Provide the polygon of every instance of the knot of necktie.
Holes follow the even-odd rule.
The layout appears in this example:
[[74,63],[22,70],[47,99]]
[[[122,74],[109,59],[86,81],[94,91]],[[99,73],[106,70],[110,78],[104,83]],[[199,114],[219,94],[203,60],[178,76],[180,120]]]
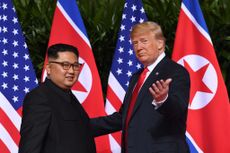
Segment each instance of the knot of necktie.
[[[147,73],[149,71],[147,67],[146,66],[140,75],[137,83],[135,88],[139,88],[140,89],[140,88],[144,81]],[[139,91],[139,90],[138,90],[138,91]]]

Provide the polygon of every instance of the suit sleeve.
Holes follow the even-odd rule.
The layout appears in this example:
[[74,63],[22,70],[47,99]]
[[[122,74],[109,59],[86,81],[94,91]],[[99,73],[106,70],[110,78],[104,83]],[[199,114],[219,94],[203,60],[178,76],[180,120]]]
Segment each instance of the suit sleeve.
[[19,145],[19,153],[41,153],[42,151],[44,139],[47,132],[50,121],[51,112],[50,109],[47,104],[45,96],[37,94],[35,95],[28,94],[25,98],[23,106],[23,113],[21,129],[20,131],[21,137]]
[[177,67],[174,72],[171,76],[172,80],[171,84],[169,86],[169,90],[168,97],[162,106],[158,108],[158,111],[165,116],[170,117],[168,118],[175,117],[179,117],[187,112],[189,99],[190,87],[190,81],[189,74],[186,69],[179,67],[179,68]]
[[91,127],[92,131],[94,137],[111,133],[118,131],[122,129],[122,114],[121,116],[122,110],[122,106],[120,110],[120,111],[107,116],[94,118],[91,119],[90,122]]

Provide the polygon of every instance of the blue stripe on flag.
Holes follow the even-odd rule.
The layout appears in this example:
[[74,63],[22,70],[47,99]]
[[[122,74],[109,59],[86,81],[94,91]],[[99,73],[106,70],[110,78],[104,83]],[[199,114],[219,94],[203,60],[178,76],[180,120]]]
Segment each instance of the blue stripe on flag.
[[201,27],[208,33],[209,33],[202,13],[198,0],[183,0],[183,3],[192,15],[196,20]]
[[72,5],[77,2],[74,0],[68,0],[68,2],[65,1],[67,0],[59,0],[59,2],[64,9],[75,24],[82,32],[83,34],[84,32],[85,37],[87,37],[88,38],[86,30],[84,26],[82,18],[76,18],[76,16],[81,16],[80,13],[79,9],[77,5]]
[[186,140],[189,146],[190,152],[193,153],[198,153],[198,152],[193,144],[187,136],[186,139]]

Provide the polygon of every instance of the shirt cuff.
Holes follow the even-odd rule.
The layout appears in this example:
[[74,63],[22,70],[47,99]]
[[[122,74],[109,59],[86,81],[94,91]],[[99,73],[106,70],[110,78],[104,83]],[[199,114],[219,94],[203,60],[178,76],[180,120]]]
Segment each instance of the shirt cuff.
[[155,98],[152,102],[152,103],[155,107],[155,110],[159,108],[166,100],[168,97],[168,93],[166,97],[164,100],[157,102],[156,102]]

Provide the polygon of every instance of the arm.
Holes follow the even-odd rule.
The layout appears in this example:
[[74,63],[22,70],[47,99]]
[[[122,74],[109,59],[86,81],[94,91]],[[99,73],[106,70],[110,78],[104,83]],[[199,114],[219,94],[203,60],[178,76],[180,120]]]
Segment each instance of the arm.
[[120,111],[107,116],[101,117],[93,118],[90,120],[90,124],[92,129],[92,132],[94,136],[98,136],[107,134],[118,131],[122,129],[122,114],[121,116],[122,106],[120,110]]
[[25,98],[23,106],[23,113],[21,129],[20,131],[21,137],[19,145],[19,153],[41,153],[42,151],[45,135],[46,135],[50,120],[51,112],[50,114],[50,109],[47,105],[45,100],[46,98],[42,95],[32,95],[28,94]]

